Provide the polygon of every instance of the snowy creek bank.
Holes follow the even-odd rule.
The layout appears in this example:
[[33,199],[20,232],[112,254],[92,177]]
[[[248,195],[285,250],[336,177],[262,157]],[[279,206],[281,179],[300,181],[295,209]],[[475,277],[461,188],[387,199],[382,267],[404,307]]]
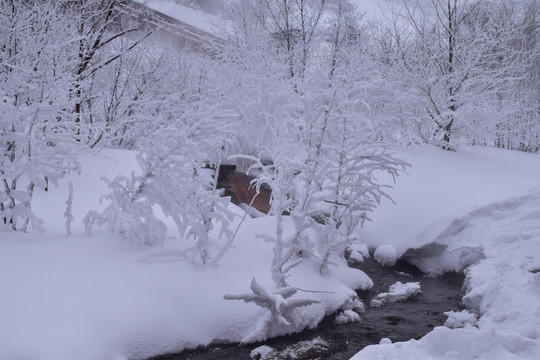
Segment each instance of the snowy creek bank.
[[[413,265],[399,260],[396,265],[389,267],[382,266],[371,257],[360,263],[351,263],[350,266],[363,270],[373,281],[374,285],[371,289],[357,292],[366,307],[366,312],[360,316],[360,322],[341,324],[335,324],[336,314],[328,316],[314,329],[291,335],[278,337],[262,342],[244,345],[230,344],[218,344],[192,351],[154,357],[148,360],[206,360],[221,359],[225,360],[242,359],[250,359],[250,355],[255,349],[264,355],[260,359],[297,359],[301,360],[318,359],[341,360],[350,358],[366,346],[379,343],[383,339],[389,339],[394,342],[420,338],[437,326],[443,325],[447,318],[444,312],[461,310],[462,285],[464,280],[464,274],[451,272],[438,277],[427,277]],[[420,282],[421,293],[407,301],[389,302],[382,306],[370,306],[371,300],[387,290],[398,281],[403,283]]]

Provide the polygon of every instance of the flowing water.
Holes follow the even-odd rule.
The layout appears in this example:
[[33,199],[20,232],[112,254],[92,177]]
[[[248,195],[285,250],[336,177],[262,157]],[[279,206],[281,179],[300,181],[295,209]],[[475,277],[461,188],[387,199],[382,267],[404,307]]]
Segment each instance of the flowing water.
[[[316,359],[339,360],[348,359],[366,346],[379,343],[382,338],[389,338],[394,342],[420,338],[436,326],[442,325],[446,319],[444,312],[461,310],[461,289],[464,279],[464,274],[449,273],[437,278],[426,277],[415,267],[403,261],[398,262],[394,267],[383,267],[371,259],[367,259],[361,264],[350,265],[361,269],[374,281],[374,287],[367,291],[357,292],[366,306],[366,312],[361,317],[361,322],[341,325],[333,324],[334,315],[326,317],[316,329],[304,331],[300,333],[271,339],[261,343],[245,345],[218,345],[198,350],[159,356],[148,360],[236,360],[249,359],[252,350],[262,345],[266,345],[278,350],[293,348],[315,339],[321,339],[328,345],[321,347],[314,346],[311,350],[296,352],[294,360],[312,360]],[[420,282],[422,295],[413,299],[403,302],[390,303],[378,308],[369,306],[371,298],[382,292],[388,291],[389,286],[398,281],[404,282]],[[292,359],[292,355],[284,355],[279,359]]]

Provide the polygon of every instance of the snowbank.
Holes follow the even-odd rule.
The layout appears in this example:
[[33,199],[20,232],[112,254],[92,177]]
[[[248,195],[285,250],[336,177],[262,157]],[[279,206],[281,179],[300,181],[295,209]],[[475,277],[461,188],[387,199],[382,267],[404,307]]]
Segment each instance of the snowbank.
[[[448,222],[438,235],[431,238],[435,243],[424,247],[423,251],[409,252],[410,259],[424,271],[438,274],[448,271],[466,271],[466,294],[462,300],[469,312],[448,314],[447,327],[438,327],[418,341],[412,340],[404,343],[386,344],[367,347],[355,356],[353,360],[404,359],[539,359],[540,353],[540,190],[526,191],[528,187],[537,186],[540,178],[538,156],[485,149],[467,149],[465,154],[455,154],[447,158],[446,166],[452,167],[456,175],[453,187],[449,187],[451,182],[443,177],[451,169],[437,168],[437,163],[433,164],[434,175],[415,178],[419,183],[413,188],[426,187],[432,195],[425,180],[439,180],[437,187],[448,189],[459,202],[451,200],[451,196],[441,195],[438,200],[449,206],[439,209],[434,205],[417,208],[417,215],[424,219],[442,218],[452,210],[457,216],[463,207],[475,205],[487,199],[497,199],[514,195],[510,200],[504,200],[480,207]],[[425,244],[430,238],[426,236],[432,229],[423,233],[416,231],[421,222],[415,220],[410,226],[396,229],[410,234],[412,241],[406,242],[406,246]],[[424,212],[432,206],[436,214]],[[496,158],[500,161],[499,170],[497,175]],[[464,187],[455,188],[462,181]],[[405,197],[401,192],[397,200]],[[479,316],[477,323],[475,313]]]
[[[268,217],[246,220],[238,232],[234,247],[216,268],[197,269],[178,255],[192,243],[179,239],[175,231],[171,231],[164,245],[156,248],[131,246],[104,228],[95,229],[93,237],[85,237],[82,219],[88,210],[102,208],[98,198],[107,191],[107,185],[99,179],[103,176],[111,178],[120,173],[127,174],[137,167],[133,151],[110,150],[99,153],[81,155],[82,174],[71,174],[48,192],[36,192],[33,207],[37,215],[45,220],[46,234],[0,232],[0,280],[2,294],[0,302],[0,359],[55,360],[138,359],[222,341],[238,342],[252,334],[266,310],[252,304],[225,300],[223,295],[247,293],[253,276],[264,287],[271,289],[273,284],[270,274],[272,246],[255,235],[274,230],[274,218]],[[348,268],[345,260],[335,258],[329,276],[317,276],[320,265],[306,261],[291,271],[289,283],[302,288],[294,296],[300,298],[315,298],[318,303],[299,309],[294,315],[298,321],[288,327],[271,327],[267,335],[274,336],[314,326],[327,314],[332,313],[342,306],[347,309],[354,307],[356,294],[352,289],[369,287],[373,284],[363,272]],[[63,215],[68,194],[67,181],[72,181],[74,187],[72,236],[66,238]],[[234,224],[238,224],[244,212],[232,205],[237,213]]]
[[[387,190],[397,205],[383,199],[383,203],[369,217],[373,220],[365,225],[360,239],[374,249],[383,244],[394,246],[399,257],[409,248],[416,248],[431,242],[443,231],[452,220],[478,207],[524,194],[531,189],[540,187],[540,159],[538,155],[498,149],[477,147],[464,147],[455,152],[446,151],[430,146],[425,146],[416,150],[400,151],[397,156],[406,160],[412,166],[407,169],[408,175],[403,175],[398,178],[394,188]],[[385,182],[381,179],[381,183],[391,183],[391,179]]]

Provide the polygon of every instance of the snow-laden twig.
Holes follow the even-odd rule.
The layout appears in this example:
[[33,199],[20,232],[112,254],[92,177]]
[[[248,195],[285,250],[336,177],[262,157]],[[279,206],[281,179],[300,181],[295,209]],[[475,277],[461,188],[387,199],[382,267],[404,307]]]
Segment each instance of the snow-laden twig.
[[69,180],[68,185],[69,193],[68,198],[66,201],[66,209],[64,213],[64,217],[66,218],[65,227],[66,225],[66,236],[70,236],[71,234],[71,222],[75,219],[72,215],[73,195],[73,183]]

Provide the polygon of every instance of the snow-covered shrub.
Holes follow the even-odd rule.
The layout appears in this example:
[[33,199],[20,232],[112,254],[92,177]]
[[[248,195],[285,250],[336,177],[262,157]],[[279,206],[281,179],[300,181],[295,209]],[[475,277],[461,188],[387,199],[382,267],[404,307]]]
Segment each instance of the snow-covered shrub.
[[[242,99],[248,99],[249,106],[239,107],[243,118],[252,118],[269,127],[268,133],[272,138],[260,152],[243,158],[252,161],[251,172],[256,175],[255,186],[268,185],[272,190],[271,213],[277,217],[276,235],[270,239],[274,244],[273,278],[278,286],[286,286],[287,271],[308,257],[319,262],[321,274],[330,272],[328,265],[334,253],[342,256],[354,233],[359,229],[382,198],[389,197],[375,174],[386,173],[395,178],[407,164],[392,156],[389,145],[378,141],[375,123],[370,117],[370,105],[361,99],[369,98],[370,91],[377,87],[366,74],[373,74],[360,59],[369,62],[358,42],[346,44],[348,31],[358,25],[355,18],[349,18],[354,8],[336,8],[310,8],[306,11],[328,11],[328,15],[336,18],[337,29],[314,21],[311,25],[315,33],[325,35],[317,40],[322,50],[314,56],[310,53],[297,59],[298,54],[281,50],[280,43],[259,34],[268,30],[260,29],[256,38],[244,33],[245,29],[238,29],[235,40],[241,35],[245,42],[240,44],[240,50],[248,51],[250,41],[263,42],[263,46],[275,51],[265,51],[264,57],[258,57],[247,51],[244,59],[239,60],[242,65]],[[273,91],[263,97],[257,95],[267,85],[257,82],[261,72],[271,81],[270,89],[279,89],[288,96],[279,98]],[[287,212],[295,228],[289,237],[284,238],[282,230],[282,215]],[[260,25],[249,22],[250,11],[267,11],[266,3],[236,10],[240,11],[248,9],[243,18],[255,29]],[[315,45],[315,36],[312,43],[306,44],[306,51]],[[298,71],[303,76],[290,76]],[[273,77],[267,74],[268,69],[273,71]],[[257,60],[256,64],[244,61]],[[293,8],[300,13],[305,10]]]
[[[270,202],[271,208],[269,213],[275,215],[276,219],[276,227],[274,235],[265,234],[261,236],[267,241],[274,243],[273,251],[274,255],[271,267],[272,277],[277,287],[282,287],[287,285],[286,280],[288,270],[298,264],[300,260],[294,256],[298,249],[292,248],[290,237],[284,236],[283,225],[283,217],[285,212],[291,212],[293,205],[293,199],[289,196],[290,192],[294,191],[294,184],[293,180],[297,173],[298,164],[291,160],[291,156],[295,151],[295,147],[291,143],[287,146],[282,146],[273,152],[269,150],[258,157],[246,156],[242,156],[242,158],[255,162],[247,171],[256,171],[258,174],[254,181],[254,185],[258,191],[263,184],[268,185],[272,191]],[[263,159],[271,158],[272,162],[268,165]]]
[[109,194],[103,196],[102,199],[108,201],[109,205],[100,213],[93,210],[88,213],[84,220],[87,234],[91,235],[94,224],[100,225],[106,223],[110,229],[117,233],[121,234],[130,242],[142,245],[154,245],[161,244],[165,239],[167,227],[163,222],[154,215],[152,207],[153,201],[148,197],[144,196],[143,191],[145,187],[144,176],[136,176],[133,172],[130,177],[122,176],[117,176],[114,180],[102,179],[107,182],[110,192]]
[[[85,219],[87,231],[91,231],[93,224],[107,223],[111,229],[124,235],[127,240],[140,244],[153,245],[162,243],[167,233],[167,227],[154,211],[157,206],[165,216],[172,218],[181,237],[194,240],[196,244],[185,252],[194,264],[203,265],[210,263],[216,255],[219,259],[231,244],[232,233],[228,228],[230,216],[227,206],[230,199],[220,197],[216,186],[222,152],[228,135],[226,126],[219,122],[224,118],[215,114],[213,106],[200,102],[183,104],[179,109],[186,116],[171,125],[162,127],[151,136],[142,140],[137,158],[141,170],[140,174],[132,173],[130,177],[120,176],[108,182],[110,191],[104,198],[110,203],[102,213],[90,212]],[[219,223],[219,237],[225,237],[225,244],[221,247],[210,234]],[[206,169],[208,163],[216,166],[216,170]]]

